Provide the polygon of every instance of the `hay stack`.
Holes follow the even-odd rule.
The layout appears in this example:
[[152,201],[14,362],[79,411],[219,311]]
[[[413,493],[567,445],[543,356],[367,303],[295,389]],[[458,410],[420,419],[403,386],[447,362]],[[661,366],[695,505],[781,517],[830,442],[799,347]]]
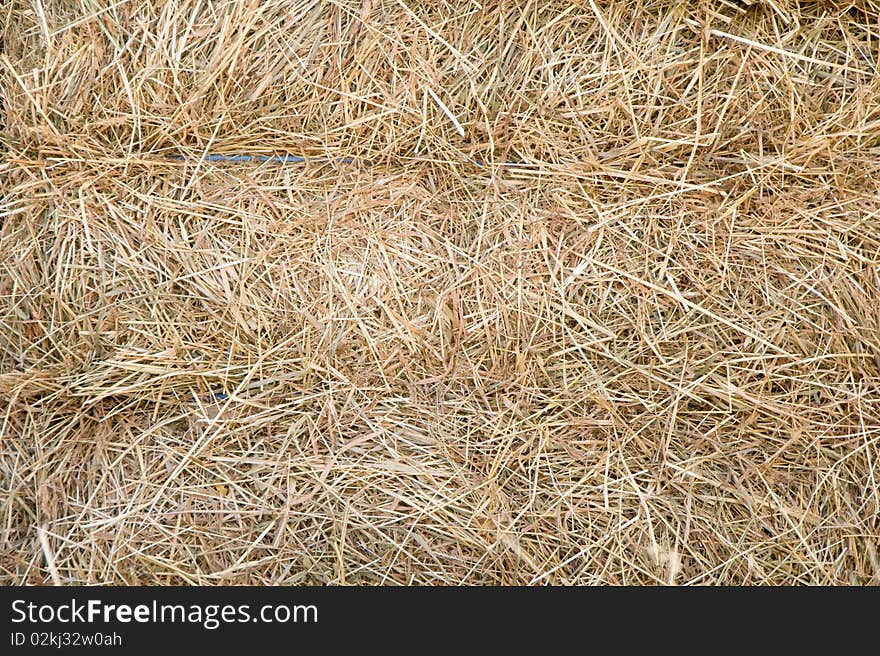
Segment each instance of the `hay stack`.
[[[0,215],[0,540],[0,579],[8,583],[238,584],[242,583],[459,584],[867,584],[880,582],[880,76],[880,6],[869,0],[851,2],[530,1],[301,0],[132,2],[103,0],[11,0],[2,11]],[[306,158],[299,165],[255,159],[287,155]],[[252,161],[210,161],[217,155],[254,157]]]

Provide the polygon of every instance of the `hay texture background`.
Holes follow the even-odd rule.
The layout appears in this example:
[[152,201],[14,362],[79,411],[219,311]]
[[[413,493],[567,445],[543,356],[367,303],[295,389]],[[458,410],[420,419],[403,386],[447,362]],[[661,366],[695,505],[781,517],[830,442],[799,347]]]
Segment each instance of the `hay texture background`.
[[[875,584],[880,582],[880,90],[880,7],[873,2],[604,0],[471,2],[267,0],[8,0],[3,3],[0,271],[0,579],[6,583],[217,584]],[[207,161],[206,154],[301,155],[303,164]]]

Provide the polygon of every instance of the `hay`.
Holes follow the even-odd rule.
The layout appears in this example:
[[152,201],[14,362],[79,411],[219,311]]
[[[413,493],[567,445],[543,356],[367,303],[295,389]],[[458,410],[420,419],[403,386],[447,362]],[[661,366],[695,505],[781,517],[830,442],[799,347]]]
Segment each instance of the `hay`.
[[880,582],[880,86],[880,4],[856,2],[608,0],[459,2],[266,0],[240,1],[10,0],[2,11],[2,226],[0,230],[1,578],[5,583],[220,584],[868,584]]

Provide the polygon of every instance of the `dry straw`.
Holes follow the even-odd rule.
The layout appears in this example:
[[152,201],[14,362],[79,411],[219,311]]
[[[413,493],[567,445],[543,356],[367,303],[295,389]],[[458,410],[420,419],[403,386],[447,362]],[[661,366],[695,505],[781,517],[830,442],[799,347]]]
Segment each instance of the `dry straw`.
[[277,0],[10,0],[2,4],[0,216],[0,579],[7,583],[256,584],[875,584],[880,582],[880,75],[880,6],[872,0],[719,2],[631,0],[437,2]]

